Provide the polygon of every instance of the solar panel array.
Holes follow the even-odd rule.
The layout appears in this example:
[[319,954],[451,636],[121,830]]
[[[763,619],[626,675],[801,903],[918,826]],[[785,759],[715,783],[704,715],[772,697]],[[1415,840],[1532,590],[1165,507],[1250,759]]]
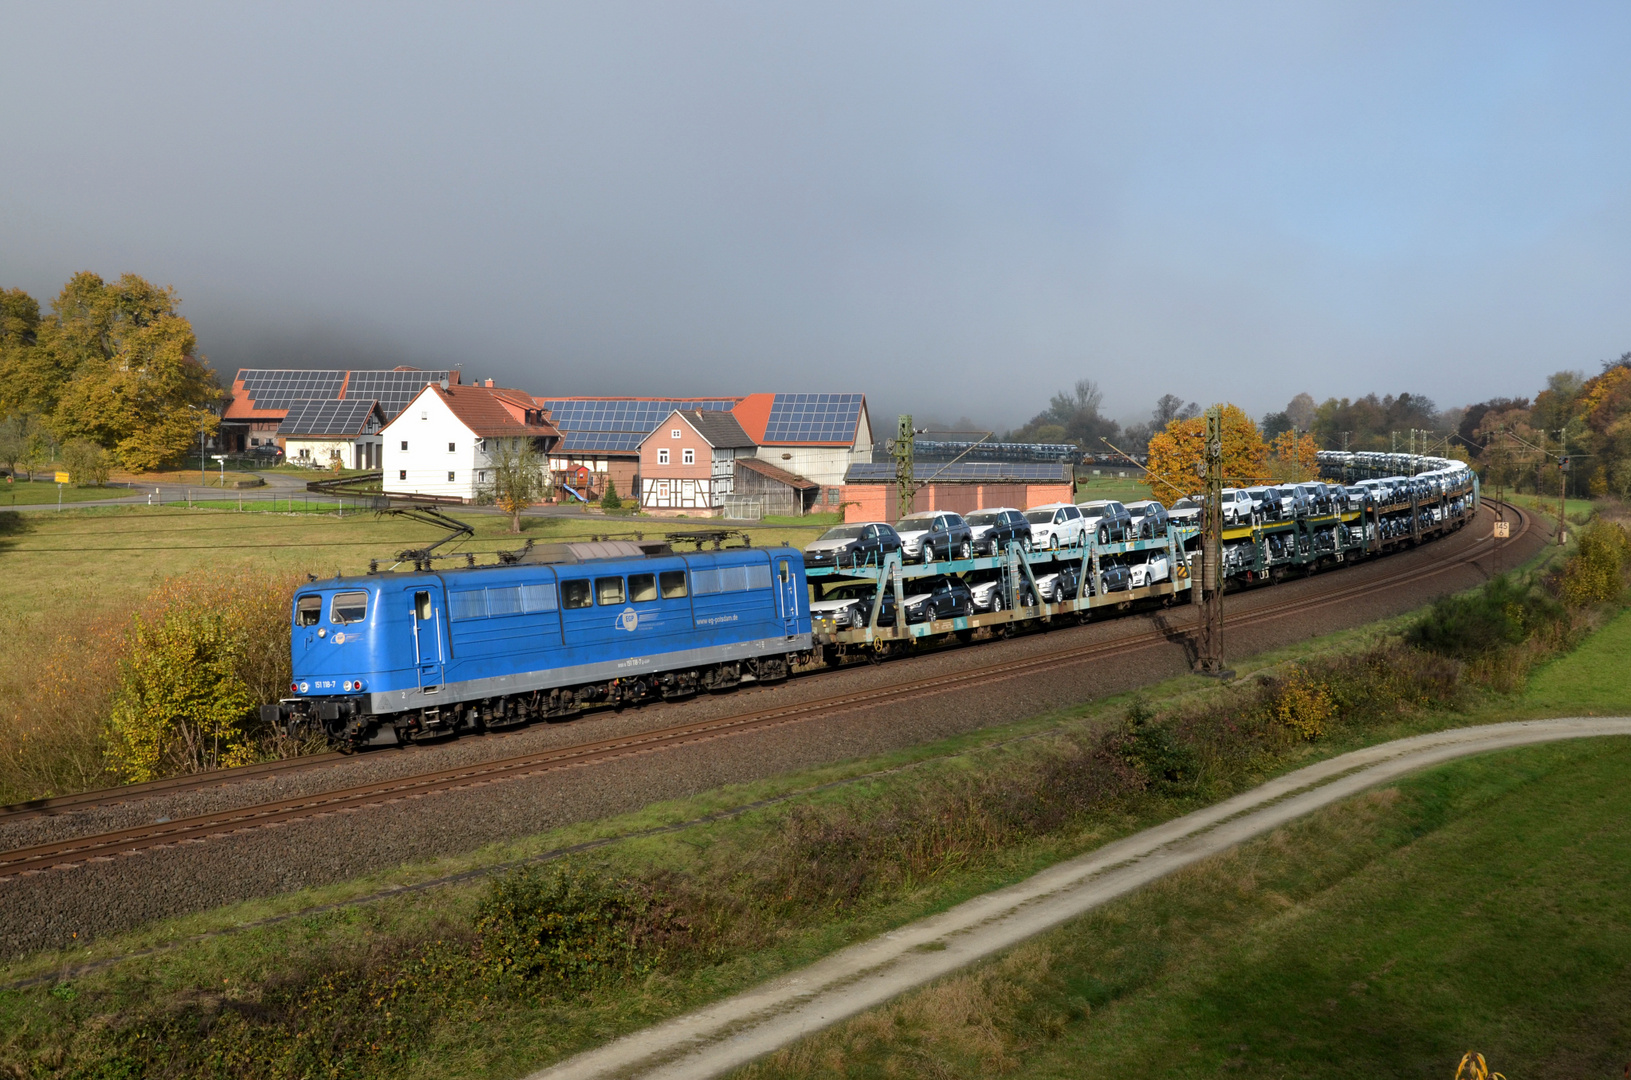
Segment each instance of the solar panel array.
[[369,371],[269,369],[242,369],[238,374],[255,409],[288,409],[298,402],[320,400],[337,401],[343,388],[347,400],[378,401],[387,421],[401,412],[426,385],[453,376],[448,370]]
[[339,370],[246,369],[240,372],[248,395],[258,409],[287,409],[293,402],[317,399],[336,400],[345,381],[347,372]]
[[862,394],[777,394],[774,398],[764,438],[765,443],[850,443],[854,438],[863,398]]
[[556,449],[556,453],[634,453],[646,436],[676,409],[730,411],[737,403],[736,399],[693,400],[673,399],[591,400],[557,399],[544,401],[544,407],[550,410],[552,423],[562,432],[562,440]]
[[313,400],[293,402],[278,429],[277,434],[283,436],[355,435],[363,432],[375,403],[373,399],[359,399],[349,397],[343,401]]
[[[1070,466],[1056,463],[986,462],[959,462],[944,466],[920,463],[914,473],[918,483],[939,482],[1010,482],[1039,483],[1062,482],[1071,478]],[[853,463],[846,473],[846,482],[893,482],[896,476],[896,465],[892,462]]]
[[358,398],[377,400],[388,422],[396,416],[430,383],[438,383],[444,378],[452,379],[452,371],[352,371],[345,391],[347,399]]

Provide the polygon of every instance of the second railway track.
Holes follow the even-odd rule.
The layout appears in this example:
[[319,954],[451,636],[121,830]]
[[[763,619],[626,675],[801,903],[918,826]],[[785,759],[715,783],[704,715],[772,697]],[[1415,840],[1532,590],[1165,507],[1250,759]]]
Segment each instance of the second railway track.
[[[885,685],[708,720],[704,720],[307,795],[0,852],[0,880],[137,854],[143,851],[333,814],[350,812],[447,791],[493,783],[645,753],[921,696],[945,693],[1022,676],[1056,666],[1112,656],[1187,637],[1188,626],[1136,632],[1110,640],[1041,653],[957,672]],[[1490,550],[1480,544],[1477,550],[1382,577],[1333,588],[1317,595],[1284,600],[1226,616],[1225,627],[1241,627],[1340,603],[1399,584],[1426,579],[1486,557]],[[17,816],[126,802],[134,794],[148,795],[187,790],[294,769],[320,767],[325,760],[310,757],[227,777],[189,777],[167,786],[161,781],[138,793],[121,788],[52,800],[50,808],[20,807]],[[1510,507],[1520,524],[1506,544],[1518,541],[1531,527],[1530,515]]]

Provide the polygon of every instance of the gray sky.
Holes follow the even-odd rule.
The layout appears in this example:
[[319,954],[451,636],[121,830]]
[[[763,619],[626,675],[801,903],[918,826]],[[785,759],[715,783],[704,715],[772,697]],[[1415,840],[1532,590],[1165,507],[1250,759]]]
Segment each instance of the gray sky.
[[1257,416],[1306,389],[1318,398],[1410,389],[1449,405],[1536,390],[1546,374],[1631,350],[1631,98],[1625,83],[1631,7],[1621,3],[845,4],[595,3],[548,5],[1,4],[0,94],[9,121],[0,163],[0,280],[48,301],[72,271],[134,272],[176,287],[215,367],[449,364],[539,393],[676,394],[863,390],[877,418],[900,409],[1003,426],[1021,421],[1076,377],[1097,378],[1115,417],[1142,416],[1161,392],[1240,403]]

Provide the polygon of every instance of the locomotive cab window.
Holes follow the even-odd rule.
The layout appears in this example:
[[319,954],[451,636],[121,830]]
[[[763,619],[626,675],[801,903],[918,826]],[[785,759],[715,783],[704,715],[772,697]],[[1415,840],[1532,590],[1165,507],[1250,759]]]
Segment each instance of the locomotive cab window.
[[580,609],[592,606],[592,594],[590,581],[586,579],[561,581],[563,605],[566,609]]
[[432,617],[432,612],[430,595],[429,591],[419,591],[414,593],[414,612],[416,620],[429,621]]
[[628,579],[629,599],[633,602],[645,602],[654,601],[658,598],[656,578],[654,574],[631,574]]
[[779,561],[779,575],[781,582],[785,583],[789,582],[790,578],[789,563],[785,560]]
[[342,624],[363,622],[367,613],[367,593],[363,591],[337,593],[334,597],[331,604],[330,614],[331,622]]
[[296,606],[296,626],[312,626],[318,624],[321,618],[322,598],[315,595],[299,596]]
[[624,603],[624,580],[620,577],[596,578],[595,585],[597,603],[604,606]]
[[661,594],[664,599],[674,599],[685,598],[687,594],[686,574],[683,570],[661,572],[659,576]]

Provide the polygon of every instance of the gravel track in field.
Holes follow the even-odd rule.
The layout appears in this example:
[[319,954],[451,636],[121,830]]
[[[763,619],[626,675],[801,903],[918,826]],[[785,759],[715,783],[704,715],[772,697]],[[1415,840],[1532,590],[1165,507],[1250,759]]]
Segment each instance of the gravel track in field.
[[[132,928],[153,920],[249,898],[334,882],[429,857],[465,853],[485,843],[612,815],[718,787],[928,742],[1161,681],[1189,670],[1185,645],[1163,640],[1128,654],[1073,663],[1046,672],[881,706],[864,706],[684,746],[222,836],[0,882],[0,954],[14,955]],[[0,850],[399,777],[798,701],[832,696],[850,689],[913,680],[1156,628],[1189,628],[1196,609],[1184,606],[1010,640],[936,652],[874,667],[860,667],[736,693],[585,718],[436,746],[363,754],[322,768],[46,817],[29,818],[0,826]],[[1295,612],[1225,633],[1228,655],[1244,657],[1406,611],[1438,595],[1476,585],[1490,575],[1487,557],[1420,581],[1385,587],[1309,612]],[[1459,557],[1488,544],[1488,512],[1457,534],[1417,549],[1337,572],[1230,595],[1225,608],[1232,614],[1362,581],[1385,579],[1413,566]],[[1507,567],[1526,559],[1546,541],[1534,527],[1501,556]]]

